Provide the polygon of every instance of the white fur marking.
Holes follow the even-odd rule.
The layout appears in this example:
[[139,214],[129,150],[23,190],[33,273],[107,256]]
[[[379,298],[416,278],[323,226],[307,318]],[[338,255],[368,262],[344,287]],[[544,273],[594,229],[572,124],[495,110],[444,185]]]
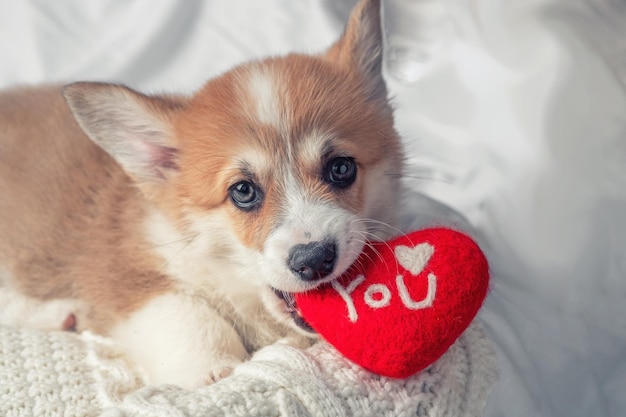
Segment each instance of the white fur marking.
[[[242,317],[247,317],[258,322],[257,312],[263,306],[259,292],[261,284],[258,279],[258,268],[259,260],[245,248],[238,244],[226,219],[219,215],[187,215],[190,230],[183,233],[160,211],[154,209],[148,215],[144,224],[147,238],[164,261],[164,268],[168,275],[177,280],[181,287],[186,288],[190,291],[198,291],[226,298]],[[247,260],[250,265],[243,265],[240,260]],[[239,262],[233,262],[229,256],[233,256]]]
[[[204,281],[219,282],[215,277],[220,277],[231,272],[225,269],[227,264],[217,262],[214,254],[220,237],[216,235],[220,223],[215,219],[211,220],[207,219],[192,230],[184,233],[177,229],[173,223],[165,214],[157,210],[153,210],[147,216],[144,225],[147,238],[153,244],[156,252],[164,259],[164,266],[169,275],[196,288],[202,285]],[[195,226],[195,219],[190,218],[191,222]]]
[[282,223],[269,237],[264,246],[264,272],[263,276],[268,277],[268,285],[284,291],[295,292],[308,290],[312,288],[312,284],[296,278],[294,274],[286,268],[286,261],[290,248],[297,244],[304,244],[314,241],[333,240],[337,246],[337,259],[333,273],[313,285],[331,281],[349,268],[361,252],[364,244],[363,239],[356,238],[365,234],[366,223],[355,221],[356,216],[333,202],[322,200],[312,200],[305,189],[299,185],[296,179],[287,172],[288,176],[284,179],[286,200],[284,206],[285,217]]
[[331,143],[332,135],[318,131],[314,131],[306,135],[298,143],[298,150],[300,159],[305,163],[313,166],[318,164],[325,148],[326,143]]
[[278,129],[281,127],[281,109],[280,94],[278,90],[277,83],[273,75],[266,71],[258,70],[251,73],[249,81],[248,87],[254,98],[255,102],[255,111],[257,119],[262,123],[268,124]]

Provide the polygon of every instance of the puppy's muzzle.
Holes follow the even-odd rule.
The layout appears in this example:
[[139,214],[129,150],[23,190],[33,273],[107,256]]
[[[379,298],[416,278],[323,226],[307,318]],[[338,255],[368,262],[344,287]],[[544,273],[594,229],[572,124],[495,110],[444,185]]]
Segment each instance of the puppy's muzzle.
[[329,241],[317,241],[304,244],[300,244],[293,246],[289,252],[287,263],[289,267],[294,273],[298,277],[304,281],[317,281],[329,275],[334,269],[336,258],[336,246],[335,242]]

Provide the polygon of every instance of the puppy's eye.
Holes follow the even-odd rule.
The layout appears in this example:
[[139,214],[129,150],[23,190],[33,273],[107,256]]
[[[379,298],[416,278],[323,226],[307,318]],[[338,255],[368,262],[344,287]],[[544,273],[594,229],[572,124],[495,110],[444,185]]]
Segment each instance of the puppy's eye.
[[239,208],[246,211],[257,208],[261,204],[262,198],[262,193],[255,186],[252,182],[246,181],[240,181],[229,188],[230,197],[234,204]]
[[329,161],[324,170],[324,178],[327,183],[340,188],[345,188],[351,185],[356,180],[357,168],[353,158],[345,157],[338,157]]

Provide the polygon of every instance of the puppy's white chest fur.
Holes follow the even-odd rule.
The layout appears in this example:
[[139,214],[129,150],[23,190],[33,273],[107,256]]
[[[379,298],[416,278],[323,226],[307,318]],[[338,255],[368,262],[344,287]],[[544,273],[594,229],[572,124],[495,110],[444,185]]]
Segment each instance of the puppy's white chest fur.
[[237,284],[237,276],[233,276],[233,264],[226,253],[221,253],[218,233],[215,227],[208,222],[203,226],[197,225],[195,229],[205,228],[206,230],[190,230],[185,233],[181,232],[166,215],[156,209],[150,209],[143,223],[143,228],[147,238],[154,250],[163,260],[162,269],[171,277],[178,281],[182,287],[186,287],[192,291],[204,288],[209,291],[213,290],[230,292],[242,286]]
[[[163,261],[162,269],[174,282],[174,290],[153,298],[146,304],[112,329],[111,335],[133,361],[140,364],[140,368],[148,382],[168,381],[189,388],[218,380],[229,374],[234,366],[247,358],[249,353],[262,346],[284,338],[289,330],[277,325],[265,311],[262,301],[261,288],[242,276],[243,272],[231,258],[232,254],[224,245],[219,227],[211,224],[215,219],[197,219],[187,233],[183,233],[160,211],[154,209],[149,211],[143,223],[145,234],[150,244]],[[206,229],[216,232],[207,236]]]
[[220,218],[219,214],[203,216],[189,216],[187,230],[184,234],[160,211],[154,209],[149,211],[144,222],[144,229],[148,240],[156,252],[163,260],[162,270],[176,282],[177,289],[181,292],[201,295],[213,303],[219,308],[220,304],[230,304],[240,316],[253,318],[262,307],[259,293],[263,287],[248,277],[251,261],[245,262],[238,258],[253,257],[253,253],[242,246],[230,235],[228,228],[223,227],[225,220]]

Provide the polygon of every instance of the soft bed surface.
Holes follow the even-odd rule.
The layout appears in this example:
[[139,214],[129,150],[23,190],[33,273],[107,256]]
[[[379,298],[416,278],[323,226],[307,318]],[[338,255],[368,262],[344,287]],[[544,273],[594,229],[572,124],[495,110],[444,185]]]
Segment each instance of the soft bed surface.
[[[618,0],[526,0],[420,1],[431,6],[404,15],[425,27],[424,35],[434,46],[417,79],[409,83],[387,74],[397,111],[397,125],[406,140],[410,165],[407,183],[411,191],[398,207],[407,213],[405,228],[434,224],[465,225],[477,238],[489,257],[493,274],[492,291],[479,317],[495,346],[500,375],[486,407],[486,416],[626,416],[626,161],[626,3]],[[83,80],[121,81],[145,91],[191,91],[208,78],[244,60],[291,51],[323,50],[339,33],[353,1],[225,0],[150,0],[79,2],[26,0],[0,3],[0,85]],[[388,0],[387,4],[411,4],[408,0]],[[400,29],[389,23],[385,29],[391,34]],[[444,19],[431,25],[433,16]]]
[[237,367],[232,375],[214,384],[194,390],[185,390],[172,385],[143,386],[140,376],[117,352],[108,340],[85,333],[78,336],[65,332],[41,332],[28,329],[0,328],[0,415],[11,417],[59,416],[148,417],[182,416],[197,417],[220,416],[275,417],[414,416],[432,417],[447,416],[479,416],[484,408],[486,398],[495,377],[493,352],[481,326],[475,322],[439,360],[425,371],[406,379],[393,380],[374,375],[351,363],[327,344],[320,343],[304,351],[278,344],[267,347],[257,352],[252,359]]

